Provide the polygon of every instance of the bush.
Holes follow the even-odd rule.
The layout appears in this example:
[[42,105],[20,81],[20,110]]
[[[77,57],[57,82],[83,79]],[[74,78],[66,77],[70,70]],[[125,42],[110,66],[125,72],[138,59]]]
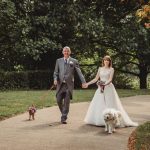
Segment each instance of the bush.
[[125,74],[117,71],[115,71],[113,82],[116,88],[121,89],[133,89],[134,87],[134,81],[132,76],[130,75]]
[[28,74],[29,88],[32,89],[47,89],[51,87],[49,86],[53,84],[53,72],[47,71],[43,71],[39,70],[41,71],[29,71]]
[[4,75],[4,80],[3,84],[4,82],[3,87],[5,89],[18,89],[20,88],[24,89],[28,88],[28,74],[25,72],[5,72]]
[[[0,90],[4,90],[9,89],[9,90],[14,89],[48,89],[53,83],[53,71],[44,70],[38,70],[36,71],[26,71],[14,72],[16,71],[10,72],[0,72]],[[113,82],[116,88],[126,89],[130,89],[133,88],[133,83],[132,78],[124,74],[117,72],[115,72],[115,76]],[[82,72],[85,77],[86,81],[88,81],[92,79],[96,76],[97,71],[97,67],[93,66],[94,67],[84,66],[86,67],[82,67]],[[75,88],[81,88],[81,82],[77,74],[75,74]],[[98,87],[94,84],[90,86],[90,88],[94,88]]]
[[0,90],[4,90],[9,89],[9,90],[14,89],[45,89],[49,88],[50,84],[52,84],[53,80],[53,72],[47,71],[42,71],[38,70],[40,71],[29,71],[23,72],[25,71],[17,72],[0,72]]
[[136,128],[137,129],[133,131],[130,136],[128,142],[128,149],[131,150],[149,150],[150,146],[150,121],[149,121],[145,123]]
[[4,85],[4,81],[5,83],[4,79],[5,77],[4,72],[0,72],[0,88],[1,90]]

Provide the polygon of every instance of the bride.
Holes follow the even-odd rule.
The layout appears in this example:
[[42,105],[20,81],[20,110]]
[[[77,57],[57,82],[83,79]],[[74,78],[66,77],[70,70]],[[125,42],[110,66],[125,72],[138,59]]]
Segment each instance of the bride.
[[113,108],[120,111],[122,115],[122,118],[121,127],[130,126],[138,126],[138,124],[132,121],[125,110],[124,109],[122,105],[118,95],[113,84],[112,85],[112,81],[114,73],[114,68],[112,68],[112,62],[110,56],[108,56],[108,55],[104,57],[102,61],[102,67],[99,67],[96,77],[92,80],[90,82],[86,83],[86,88],[91,84],[96,83],[100,77],[100,79],[101,83],[103,80],[103,85],[98,87],[88,109],[87,113],[84,120],[86,124],[90,124],[98,126],[103,126],[105,125],[103,117],[103,113],[104,109],[109,108]]

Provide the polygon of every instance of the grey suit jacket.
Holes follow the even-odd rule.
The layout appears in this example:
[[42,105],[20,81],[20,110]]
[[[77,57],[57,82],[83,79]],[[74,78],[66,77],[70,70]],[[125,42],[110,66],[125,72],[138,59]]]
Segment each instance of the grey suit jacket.
[[[74,86],[74,72],[76,71],[82,83],[85,83],[86,82],[84,77],[79,67],[78,61],[75,59],[71,57],[70,57],[68,62],[67,65],[65,80],[72,97]],[[56,95],[57,95],[60,89],[62,83],[64,79],[65,70],[64,65],[64,58],[59,58],[61,59],[57,59],[54,72],[54,80],[57,80],[58,82],[56,91]]]

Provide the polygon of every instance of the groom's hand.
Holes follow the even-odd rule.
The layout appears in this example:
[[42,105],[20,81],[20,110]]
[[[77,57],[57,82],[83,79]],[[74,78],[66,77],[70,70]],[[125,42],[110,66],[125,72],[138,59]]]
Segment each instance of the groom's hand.
[[57,86],[57,80],[54,80],[54,85]]

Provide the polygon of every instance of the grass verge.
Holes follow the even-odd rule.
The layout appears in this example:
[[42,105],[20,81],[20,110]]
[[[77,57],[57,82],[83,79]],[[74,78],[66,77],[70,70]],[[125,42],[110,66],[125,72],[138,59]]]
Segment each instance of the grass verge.
[[133,131],[130,136],[128,142],[128,149],[131,150],[149,150],[150,148],[150,121],[147,122],[137,127],[136,130]]
[[[56,91],[50,91],[46,90],[44,91],[10,91],[0,92],[0,120],[2,120],[6,118],[11,117],[18,114],[25,112],[31,104],[35,104],[35,106],[39,109],[46,107],[50,107],[56,105],[55,92]],[[95,90],[93,89],[91,90],[74,90],[74,94],[73,99],[71,102],[73,103],[80,102],[84,102],[91,101],[92,98],[95,92]],[[138,95],[150,95],[150,90],[125,90],[119,89],[117,91],[120,97],[126,97]]]

